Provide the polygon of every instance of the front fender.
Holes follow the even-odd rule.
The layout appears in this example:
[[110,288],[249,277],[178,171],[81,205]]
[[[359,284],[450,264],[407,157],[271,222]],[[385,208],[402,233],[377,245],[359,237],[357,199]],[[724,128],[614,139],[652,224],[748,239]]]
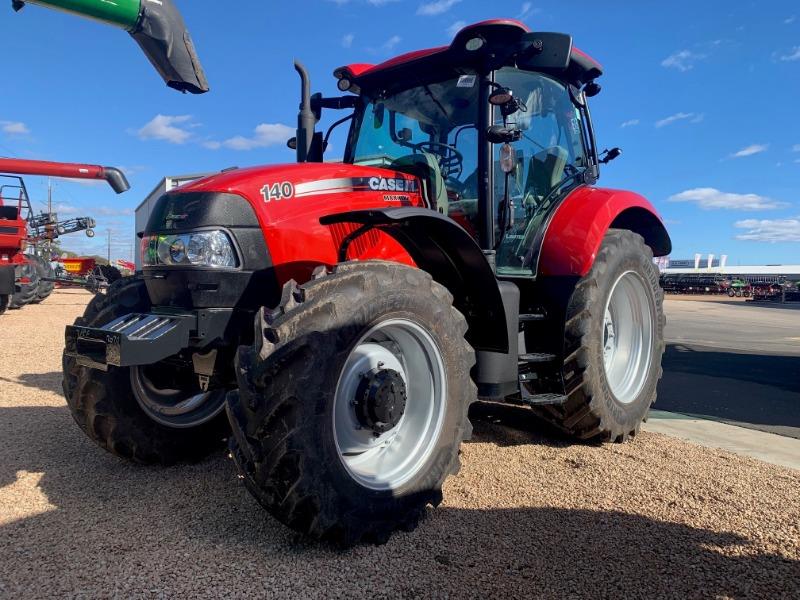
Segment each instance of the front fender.
[[585,276],[591,268],[604,237],[609,228],[629,229],[643,236],[647,244],[652,248],[654,256],[664,256],[671,252],[671,241],[662,220],[650,202],[638,194],[627,191],[581,186],[570,193],[559,206],[546,231],[539,260],[538,274],[544,276]]
[[403,246],[419,268],[427,272],[450,291],[454,298],[454,305],[466,318],[469,325],[467,339],[474,349],[506,353],[509,347],[504,305],[496,277],[482,251],[471,236],[457,223],[448,217],[426,208],[402,207],[348,212],[321,217],[320,224],[354,223],[378,229],[390,236]]

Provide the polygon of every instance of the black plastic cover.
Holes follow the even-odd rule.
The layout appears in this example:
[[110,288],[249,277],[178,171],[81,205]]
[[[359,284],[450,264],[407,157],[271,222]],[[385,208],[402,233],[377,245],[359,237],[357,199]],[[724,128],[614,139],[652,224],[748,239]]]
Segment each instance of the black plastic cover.
[[519,391],[518,346],[520,290],[513,282],[501,281],[499,287],[503,299],[506,320],[505,325],[508,333],[509,347],[507,352],[497,352],[481,351],[477,353],[477,360],[474,375],[478,388],[478,396],[485,399],[500,400]]
[[241,263],[237,269],[218,269],[197,267],[151,266],[143,268],[143,274],[151,301],[154,306],[168,306],[188,309],[205,308],[239,308],[252,309],[276,304],[279,299],[279,291],[275,274],[264,236],[252,206],[246,199],[236,194],[195,192],[165,194],[156,203],[143,234],[176,234],[207,229],[222,229],[231,237]]
[[130,33],[168,86],[183,92],[201,94],[209,91],[209,85],[182,16],[171,0],[161,0],[157,2],[148,2],[144,4],[138,28]]

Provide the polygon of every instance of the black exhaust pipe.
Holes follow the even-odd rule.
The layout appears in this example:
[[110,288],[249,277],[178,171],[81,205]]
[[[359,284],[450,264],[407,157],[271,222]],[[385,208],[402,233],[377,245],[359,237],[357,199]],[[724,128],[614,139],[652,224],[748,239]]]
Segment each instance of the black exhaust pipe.
[[298,125],[296,135],[296,142],[297,162],[300,163],[308,162],[311,153],[315,135],[316,117],[312,109],[311,102],[310,79],[307,69],[299,60],[295,59],[294,63],[294,67],[301,79],[301,99],[300,110],[298,116]]

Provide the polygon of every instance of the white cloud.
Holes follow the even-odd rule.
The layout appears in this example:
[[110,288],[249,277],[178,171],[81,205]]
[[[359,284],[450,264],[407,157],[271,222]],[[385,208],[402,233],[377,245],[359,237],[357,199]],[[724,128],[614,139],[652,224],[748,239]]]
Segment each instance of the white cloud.
[[416,14],[422,16],[434,16],[442,14],[450,10],[452,7],[461,2],[461,0],[436,0],[419,5]]
[[221,148],[222,147],[222,143],[218,141],[212,140],[208,140],[201,143],[202,146],[208,149],[213,150],[217,150]]
[[694,53],[688,50],[682,50],[672,54],[663,60],[660,65],[666,68],[673,68],[683,72],[689,71],[694,67],[694,63],[699,60],[705,58],[705,55]]
[[221,143],[220,145],[233,150],[244,151],[259,148],[285,144],[287,140],[295,134],[295,129],[283,124],[261,124],[256,127],[252,137],[238,136],[228,139]]
[[0,128],[3,133],[10,135],[26,135],[30,134],[30,131],[26,124],[22,122],[8,121],[0,121]]
[[701,208],[706,210],[721,209],[748,211],[774,209],[786,206],[786,204],[766,197],[751,193],[747,194],[727,193],[711,187],[707,188],[696,188],[687,190],[671,196],[667,199],[672,202],[694,202]]
[[394,35],[385,42],[381,47],[381,49],[388,52],[393,50],[402,40],[401,36]]
[[347,48],[351,48],[355,37],[353,33],[348,33],[342,37],[341,42],[342,47]]
[[794,146],[793,144],[792,151],[795,152],[800,152],[800,144],[795,144]]
[[621,125],[622,128],[625,128],[638,125],[640,124],[640,120],[638,119],[633,119],[623,122]]
[[789,25],[787,24],[791,24],[795,22],[797,18],[796,15],[792,15],[784,20],[783,23]]
[[769,145],[767,144],[753,144],[742,149],[730,155],[733,158],[738,158],[750,156],[760,153],[764,152],[768,149]]
[[152,140],[150,139],[163,140],[175,144],[184,144],[192,137],[191,133],[185,129],[177,126],[191,127],[191,115],[172,116],[159,114],[137,132],[138,136],[143,140]]
[[517,20],[524,20],[531,15],[539,13],[541,9],[533,8],[532,2],[524,2],[521,7],[520,13],[516,17]]
[[704,118],[704,114],[698,114],[693,112],[689,113],[680,112],[655,122],[655,127],[660,128],[682,120],[688,120],[692,123],[700,123]]
[[788,54],[780,56],[781,61],[800,61],[800,46],[798,46],[793,48],[791,52]]
[[735,223],[735,227],[741,229],[746,229],[747,231],[736,236],[737,240],[756,241],[772,243],[785,242],[800,242],[800,216],[792,218],[769,220],[762,220],[752,219],[742,220]]
[[460,30],[467,26],[466,21],[460,20],[455,22],[448,27],[446,31],[449,38],[454,38]]
[[58,203],[53,206],[53,212],[57,213],[61,217],[77,215],[80,210],[75,206],[63,203]]

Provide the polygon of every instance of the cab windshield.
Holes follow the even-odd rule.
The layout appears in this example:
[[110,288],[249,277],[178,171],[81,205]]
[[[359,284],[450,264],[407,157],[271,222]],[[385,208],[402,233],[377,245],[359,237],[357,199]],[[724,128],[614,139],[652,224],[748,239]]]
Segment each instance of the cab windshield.
[[478,118],[478,77],[474,75],[462,75],[455,79],[413,87],[395,94],[367,99],[363,112],[357,115],[354,127],[350,159],[354,164],[387,167],[414,174],[421,179],[426,196],[438,212],[452,215],[451,202],[457,202],[466,196],[477,202],[477,174],[478,137],[476,126]]

